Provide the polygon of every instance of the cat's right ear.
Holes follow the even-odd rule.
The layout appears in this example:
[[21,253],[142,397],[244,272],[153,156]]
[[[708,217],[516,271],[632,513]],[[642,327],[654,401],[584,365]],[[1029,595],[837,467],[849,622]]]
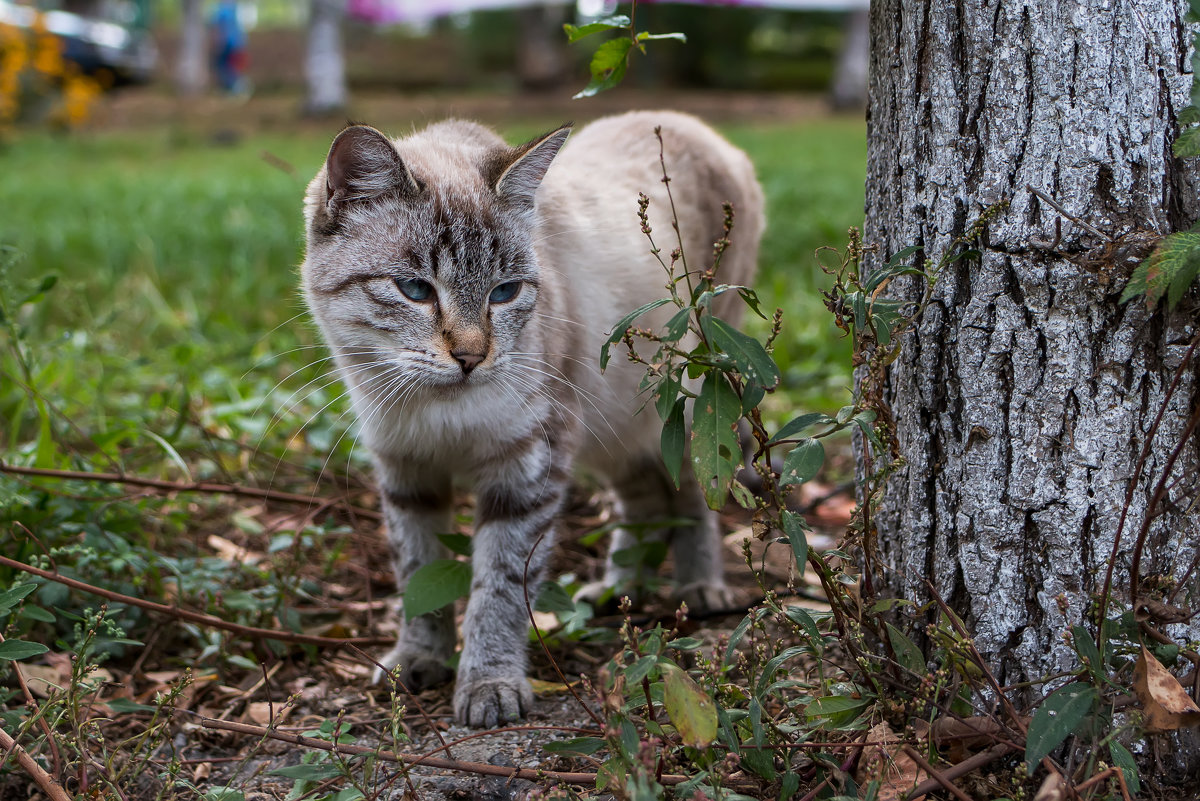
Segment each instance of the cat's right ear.
[[375,198],[389,192],[398,192],[403,195],[416,194],[420,188],[390,141],[376,129],[363,125],[352,125],[341,132],[332,143],[326,164],[326,211],[333,217],[348,203]]

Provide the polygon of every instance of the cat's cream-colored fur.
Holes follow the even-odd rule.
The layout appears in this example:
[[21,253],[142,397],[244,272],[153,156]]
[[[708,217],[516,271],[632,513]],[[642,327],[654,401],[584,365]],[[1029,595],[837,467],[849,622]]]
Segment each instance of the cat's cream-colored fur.
[[[615,322],[627,312],[665,294],[666,274],[652,255],[637,217],[638,194],[646,193],[655,242],[667,252],[677,247],[655,133],[659,127],[685,254],[693,271],[708,266],[713,242],[722,235],[723,201],[733,202],[737,224],[719,276],[724,283],[747,284],[752,277],[763,220],[763,200],[752,166],[745,155],[697,119],[675,112],[636,112],[597,120],[569,138],[565,127],[515,149],[474,122],[448,121],[395,141],[360,125],[341,133],[306,196],[308,248],[302,271],[305,294],[352,396],[364,439],[375,459],[399,589],[419,566],[446,554],[435,534],[450,531],[452,491],[459,484],[476,492],[472,595],[467,606],[455,697],[456,715],[465,723],[488,726],[523,715],[532,700],[525,672],[526,613],[523,584],[535,595],[572,468],[580,466],[611,481],[625,522],[691,517],[697,524],[649,535],[673,540],[679,594],[694,608],[725,603],[717,526],[690,474],[676,492],[657,454],[661,423],[637,391],[644,369],[616,354],[603,374],[597,365],[600,348]],[[452,607],[409,621],[384,664],[401,666],[410,686],[445,680],[456,640]],[[599,586],[624,587],[633,574],[610,560]],[[739,309],[732,292],[717,299],[717,313],[736,323]],[[630,533],[617,531],[613,550],[633,544]],[[663,309],[640,324],[661,323],[670,312]]]

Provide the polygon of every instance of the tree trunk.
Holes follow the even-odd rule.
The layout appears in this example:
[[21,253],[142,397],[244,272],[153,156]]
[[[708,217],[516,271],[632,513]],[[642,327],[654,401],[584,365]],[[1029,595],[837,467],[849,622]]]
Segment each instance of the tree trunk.
[[305,108],[307,113],[316,115],[337,113],[346,107],[348,100],[342,33],[342,28],[346,7],[346,0],[311,0],[306,60],[307,96]]
[[176,68],[176,89],[181,95],[192,96],[203,92],[208,82],[208,63],[206,28],[202,0],[182,0],[182,9],[179,52]]
[[[880,246],[872,265],[910,244],[921,247],[914,260],[939,259],[987,206],[1003,201],[1009,205],[985,226],[977,257],[954,262],[940,278],[932,302],[887,374],[884,390],[904,464],[892,478],[875,518],[884,582],[905,598],[929,600],[926,579],[963,619],[1003,686],[1079,665],[1062,634],[1086,618],[1094,594],[1101,592],[1131,478],[1137,481],[1117,549],[1109,616],[1129,607],[1131,563],[1152,493],[1200,398],[1196,357],[1189,359],[1157,431],[1153,419],[1196,331],[1195,292],[1174,314],[1117,301],[1131,267],[1146,251],[1145,241],[1187,226],[1199,215],[1197,170],[1171,156],[1176,110],[1186,103],[1191,83],[1185,3],[1173,0],[1061,3],[1051,0],[997,0],[950,4],[923,0],[876,0],[872,3],[866,243]],[[1139,575],[1184,579],[1174,603],[1200,606],[1200,517],[1195,510],[1200,441],[1192,434],[1183,449],[1141,555]],[[1074,216],[1118,242],[1113,246],[1039,199],[1026,185],[1041,189]],[[905,279],[893,289],[898,297],[917,297],[920,289]],[[1136,468],[1143,442],[1152,433],[1152,449],[1139,474]],[[1171,632],[1200,637],[1196,620]]]

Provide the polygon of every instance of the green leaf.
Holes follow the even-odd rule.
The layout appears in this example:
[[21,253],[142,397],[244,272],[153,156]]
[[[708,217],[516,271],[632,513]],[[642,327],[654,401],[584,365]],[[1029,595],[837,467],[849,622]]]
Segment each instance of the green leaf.
[[852,724],[870,704],[869,699],[847,696],[824,696],[813,700],[805,709],[805,714],[809,721],[820,721],[827,722],[832,728],[839,728]]
[[769,389],[778,386],[781,377],[779,369],[772,358],[758,340],[743,333],[721,319],[713,317],[711,321],[710,334],[714,343],[734,361],[740,374],[749,381]]
[[1177,117],[1177,122],[1180,126],[1191,125],[1196,123],[1200,123],[1200,108],[1193,105],[1188,105],[1179,110]]
[[910,672],[923,676],[927,671],[925,660],[920,650],[906,635],[890,623],[885,625],[892,649],[901,665]]
[[812,616],[804,608],[797,606],[790,606],[785,609],[785,615],[791,620],[799,624],[804,630],[809,639],[810,645],[818,649],[823,648],[825,640]]
[[605,747],[607,743],[603,738],[593,737],[578,737],[566,740],[546,742],[542,747],[545,752],[553,754],[568,755],[581,755],[585,756],[593,754]]
[[544,581],[541,587],[534,605],[534,611],[557,613],[575,613],[575,602],[560,585],[553,581]]
[[812,479],[820,470],[824,462],[825,455],[824,448],[820,441],[815,439],[804,439],[793,448],[786,457],[780,480],[780,485],[801,484]]
[[757,501],[752,491],[735,478],[730,483],[730,491],[736,503],[743,508],[751,511],[757,508]]
[[337,765],[326,763],[317,763],[315,764],[303,764],[278,768],[269,772],[270,775],[276,775],[289,778],[316,781],[338,777],[343,775],[343,770]]
[[0,660],[17,661],[44,653],[49,650],[46,645],[14,639],[9,639],[0,644]]
[[655,388],[656,399],[655,404],[659,418],[665,422],[670,416],[671,412],[680,396],[682,388],[680,374],[677,370],[672,369],[660,379]]
[[1192,230],[1179,232],[1165,236],[1152,253],[1134,271],[1121,296],[1122,303],[1140,295],[1145,294],[1147,308],[1152,310],[1165,295],[1168,299],[1168,306],[1173,308],[1200,272],[1200,231]]
[[206,801],[245,801],[245,796],[243,791],[227,786],[214,786],[207,789],[200,797]]
[[437,534],[437,538],[452,552],[459,555],[468,556],[471,554],[472,542],[472,538],[466,535],[457,533],[447,533],[445,534]]
[[48,610],[38,606],[26,605],[19,613],[20,618],[41,622],[53,623],[56,619],[53,613]]
[[441,609],[469,593],[472,575],[470,563],[450,559],[439,559],[425,564],[411,575],[403,594],[403,607],[406,621],[410,621],[415,617]]
[[574,99],[589,97],[614,87],[623,79],[627,66],[628,54],[634,43],[632,39],[627,37],[622,37],[605,42],[599,47],[591,60],[590,67],[592,79],[584,89],[575,95]]
[[784,510],[782,514],[783,529],[793,551],[800,577],[803,577],[808,557],[808,546],[805,532],[809,529],[801,513]]
[[815,425],[833,423],[834,419],[822,413],[808,413],[793,419],[786,424],[769,440],[767,444],[773,444],[791,438],[809,428]]
[[1190,158],[1200,155],[1200,127],[1191,126],[1183,129],[1178,137],[1172,145],[1172,151],[1175,156],[1179,158]]
[[42,280],[37,289],[18,302],[18,306],[41,300],[44,294],[55,286],[58,279],[56,275],[48,275]]
[[1136,796],[1140,791],[1140,778],[1136,762],[1132,754],[1121,744],[1114,740],[1109,742],[1109,749],[1113,764],[1121,770],[1130,791]]
[[1091,713],[1098,697],[1095,687],[1082,683],[1073,683],[1053,692],[1035,712],[1028,729],[1025,759],[1030,770],[1037,766],[1043,758],[1065,741]]
[[696,748],[706,748],[715,741],[717,733],[717,711],[712,698],[691,679],[684,670],[674,666],[668,667],[664,662],[663,667],[665,688],[663,700],[668,716],[678,732],[683,743]]
[[617,29],[628,28],[631,24],[630,17],[623,15],[614,15],[609,17],[603,18],[581,26],[576,26],[572,24],[564,24],[563,28],[568,38],[568,43],[574,43],[585,37],[595,33]]
[[676,487],[680,486],[680,477],[686,444],[685,398],[679,398],[673,406],[665,422],[660,435],[660,447],[664,464]]
[[741,415],[741,401],[721,373],[711,373],[706,378],[693,407],[693,423],[691,441],[691,453],[693,468],[710,508],[718,511],[724,504],[730,483],[740,464],[741,454],[736,428]]
[[653,653],[642,657],[625,670],[625,677],[628,684],[634,684],[638,683],[645,677],[649,675],[652,669],[658,665],[659,657]]
[[602,370],[606,367],[610,357],[610,350],[611,346],[621,341],[624,337],[626,331],[637,318],[654,309],[671,302],[670,298],[662,298],[643,305],[626,315],[615,325],[601,349],[600,358],[600,366]]
[[16,585],[10,589],[0,594],[0,614],[7,613],[23,599],[37,589],[39,585],[35,583],[27,582]]
[[1097,646],[1091,635],[1085,627],[1077,625],[1072,627],[1072,639],[1075,649],[1079,656],[1087,660],[1090,674],[1099,682],[1107,681],[1104,668],[1104,663]]
[[689,307],[685,307],[678,310],[666,324],[664,338],[667,342],[676,343],[681,339],[688,330],[688,324],[693,310]]

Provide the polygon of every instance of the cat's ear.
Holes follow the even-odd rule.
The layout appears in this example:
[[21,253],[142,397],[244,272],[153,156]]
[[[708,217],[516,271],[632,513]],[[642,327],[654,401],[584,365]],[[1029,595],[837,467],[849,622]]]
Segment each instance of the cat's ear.
[[327,211],[333,215],[344,203],[374,198],[388,192],[397,191],[405,195],[419,192],[419,186],[408,170],[392,143],[376,129],[363,125],[351,125],[338,134],[331,146],[326,165]]
[[524,208],[532,208],[535,193],[550,165],[571,132],[572,124],[568,123],[555,130],[507,152],[506,157],[499,165],[498,176],[493,184],[499,198]]

